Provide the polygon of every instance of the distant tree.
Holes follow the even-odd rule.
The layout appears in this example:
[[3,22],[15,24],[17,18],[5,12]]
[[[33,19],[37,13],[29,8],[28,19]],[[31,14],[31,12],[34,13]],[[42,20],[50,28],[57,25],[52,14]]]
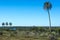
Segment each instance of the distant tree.
[[3,26],[6,24],[3,22],[2,25]]
[[10,21],[9,25],[12,26],[12,23]]
[[6,22],[6,26],[8,26],[8,22]]

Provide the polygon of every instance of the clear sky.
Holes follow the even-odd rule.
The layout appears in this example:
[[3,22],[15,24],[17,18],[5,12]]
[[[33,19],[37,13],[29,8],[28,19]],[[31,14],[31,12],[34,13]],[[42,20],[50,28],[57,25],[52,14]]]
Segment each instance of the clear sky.
[[52,9],[50,11],[51,16],[51,20],[52,26],[60,26],[60,0],[0,0],[0,25],[1,27],[1,23],[4,22],[12,22],[13,24],[13,26],[35,26],[33,25],[38,26],[48,26],[49,24],[47,11],[43,9],[43,6],[44,2],[49,1],[52,3]]

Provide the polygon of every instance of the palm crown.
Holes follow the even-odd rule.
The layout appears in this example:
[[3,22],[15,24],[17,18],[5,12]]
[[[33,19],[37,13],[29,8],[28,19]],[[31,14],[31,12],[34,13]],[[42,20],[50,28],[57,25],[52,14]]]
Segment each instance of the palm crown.
[[52,8],[52,6],[50,2],[45,2],[44,5],[44,9],[48,10]]

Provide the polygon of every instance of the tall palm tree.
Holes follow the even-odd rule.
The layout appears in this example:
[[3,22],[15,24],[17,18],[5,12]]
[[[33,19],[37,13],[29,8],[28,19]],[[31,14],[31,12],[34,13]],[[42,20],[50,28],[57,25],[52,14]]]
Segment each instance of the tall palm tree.
[[49,2],[45,2],[44,5],[44,9],[47,10],[49,19],[49,28],[51,34],[51,23],[50,12],[49,12],[52,7],[52,4]]

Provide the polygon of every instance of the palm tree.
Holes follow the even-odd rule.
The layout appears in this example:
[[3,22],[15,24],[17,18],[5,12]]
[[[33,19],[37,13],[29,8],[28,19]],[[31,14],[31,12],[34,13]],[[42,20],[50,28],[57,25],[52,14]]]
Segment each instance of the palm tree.
[[51,34],[51,23],[50,12],[49,12],[52,7],[52,4],[49,2],[45,2],[44,5],[44,9],[47,10],[49,19],[49,28]]
[[6,22],[6,26],[8,26],[8,22]]
[[9,25],[11,26],[12,24],[10,21]]
[[6,24],[3,22],[2,25],[3,26]]

